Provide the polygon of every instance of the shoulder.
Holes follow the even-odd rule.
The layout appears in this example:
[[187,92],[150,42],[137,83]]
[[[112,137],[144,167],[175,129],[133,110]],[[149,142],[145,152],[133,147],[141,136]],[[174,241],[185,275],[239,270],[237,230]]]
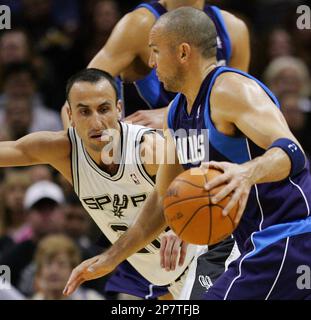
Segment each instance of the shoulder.
[[149,33],[155,21],[155,18],[151,12],[144,8],[140,8],[128,13],[122,17],[115,27],[110,37],[110,42],[107,43],[108,47],[113,44],[118,43],[118,52],[123,51],[127,52],[133,50],[135,52],[139,51],[147,45],[148,41]]
[[[152,13],[148,10],[145,8],[139,8],[127,14],[119,21],[118,26],[119,29],[123,29],[126,33],[127,34],[131,34],[136,35],[136,36],[138,39],[142,34],[147,33],[148,36],[150,31],[156,19]],[[138,37],[137,37],[137,33],[139,30],[139,37]]]
[[[257,100],[266,95],[263,90],[256,81],[243,75],[233,72],[226,72],[218,76],[213,87],[210,98],[211,108],[215,112],[230,121],[238,117],[242,113],[250,109],[255,104]],[[217,106],[216,108],[213,106]]]
[[243,75],[236,72],[224,72],[218,76],[213,87],[211,94],[211,98],[221,98],[221,96],[227,97],[227,96],[231,97],[238,96],[242,91],[246,89],[250,89],[254,87],[258,88],[256,81]]
[[235,72],[226,72],[219,75],[216,80],[212,90],[210,98],[211,106],[217,105],[217,111],[232,113],[236,113],[237,110],[233,110],[232,105],[235,104],[239,104],[240,106],[244,103],[247,98],[248,94],[256,85],[255,81]]
[[247,27],[244,21],[233,14],[227,11],[223,10],[221,10],[221,13],[225,22],[227,29],[228,27],[228,32],[233,34],[234,33],[230,31],[243,31],[247,30]]

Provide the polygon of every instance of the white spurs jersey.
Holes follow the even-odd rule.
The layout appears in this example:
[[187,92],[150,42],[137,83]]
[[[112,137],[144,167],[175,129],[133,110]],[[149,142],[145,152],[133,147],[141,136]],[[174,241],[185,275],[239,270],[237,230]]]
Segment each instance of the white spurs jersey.
[[[84,207],[107,238],[113,243],[117,240],[122,233],[125,232],[132,223],[139,211],[143,203],[154,188],[154,183],[142,166],[139,160],[139,148],[137,148],[144,134],[151,130],[144,127],[135,125],[131,125],[120,122],[121,126],[121,141],[122,147],[120,164],[117,173],[112,176],[100,169],[87,152],[82,142],[75,129],[71,127],[68,132],[72,147],[71,158],[72,172],[74,189],[78,196]],[[136,270],[144,277],[152,283],[156,285],[166,285],[173,282],[183,273],[184,269],[188,266],[195,254],[196,246],[192,245],[188,246],[187,255],[184,265],[181,267],[176,267],[176,270],[168,272],[161,268],[160,263],[160,240],[164,233],[162,233],[158,238],[137,253],[127,259]]]

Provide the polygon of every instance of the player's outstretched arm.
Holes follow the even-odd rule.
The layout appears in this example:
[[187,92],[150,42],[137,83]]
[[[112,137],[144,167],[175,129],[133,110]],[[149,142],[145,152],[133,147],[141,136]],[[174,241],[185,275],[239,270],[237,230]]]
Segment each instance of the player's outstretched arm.
[[47,132],[43,131],[29,134],[15,141],[8,141],[0,142],[0,166],[3,167],[26,166],[40,164],[52,164],[56,158],[60,155],[56,154],[62,150],[66,143],[67,137],[66,132]]
[[[217,168],[225,172],[214,179],[205,186],[207,191],[227,181],[227,185],[218,194],[213,197],[212,201],[216,203],[232,192],[233,196],[223,212],[225,216],[238,202],[239,204],[239,211],[236,218],[235,223],[239,221],[245,208],[249,193],[251,188],[254,184],[280,181],[288,177],[295,164],[290,157],[281,147],[276,147],[275,144],[282,144],[282,141],[289,141],[290,146],[293,142],[293,147],[297,152],[302,149],[298,142],[289,129],[287,124],[281,112],[259,85],[254,81],[238,74],[230,73],[232,74],[221,75],[217,81],[217,84],[211,95],[212,115],[213,120],[233,125],[237,128],[247,137],[263,149],[267,150],[263,155],[245,163],[240,165],[224,162],[211,162],[204,165],[208,167]],[[297,161],[301,162],[302,168],[304,164],[304,155],[302,151]]]

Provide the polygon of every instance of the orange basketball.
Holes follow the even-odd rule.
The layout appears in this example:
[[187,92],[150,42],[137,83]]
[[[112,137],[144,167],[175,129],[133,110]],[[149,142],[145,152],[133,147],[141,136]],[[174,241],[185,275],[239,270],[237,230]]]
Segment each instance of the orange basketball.
[[226,217],[222,215],[222,211],[230,200],[230,194],[225,198],[216,204],[211,203],[211,198],[220,191],[223,185],[215,188],[209,191],[204,190],[204,184],[222,172],[214,169],[208,169],[205,174],[201,168],[194,168],[188,170],[177,176],[171,184],[164,200],[164,213],[168,224],[175,233],[183,240],[190,243],[202,245],[207,244],[211,245],[220,242],[233,233],[235,227],[234,220],[238,210],[237,204]]

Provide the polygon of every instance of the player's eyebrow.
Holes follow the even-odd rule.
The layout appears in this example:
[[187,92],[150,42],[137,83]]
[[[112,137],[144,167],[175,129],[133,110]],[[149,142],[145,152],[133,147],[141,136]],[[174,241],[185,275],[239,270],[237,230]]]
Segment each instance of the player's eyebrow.
[[149,43],[148,46],[149,48],[157,46],[155,44],[151,43]]
[[82,103],[78,103],[77,107],[80,108],[88,108],[89,106]]
[[99,107],[104,106],[110,106],[114,103],[110,100],[105,100],[105,101],[101,103],[98,105]]

